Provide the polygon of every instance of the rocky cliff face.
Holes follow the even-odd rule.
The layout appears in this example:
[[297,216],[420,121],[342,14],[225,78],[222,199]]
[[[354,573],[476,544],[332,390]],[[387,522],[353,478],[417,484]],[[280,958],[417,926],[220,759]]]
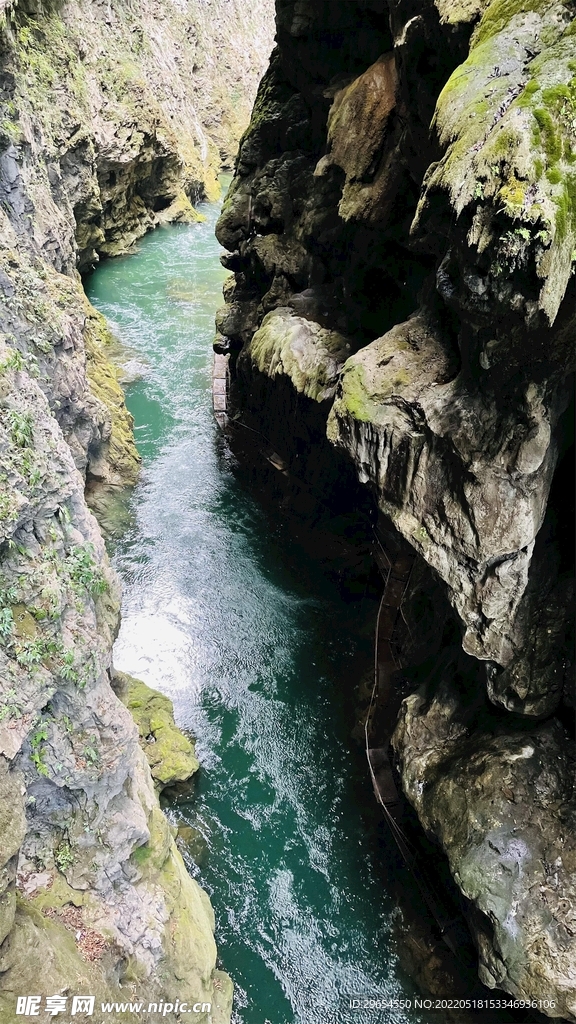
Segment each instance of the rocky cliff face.
[[79,274],[102,256],[122,251],[157,222],[195,217],[192,200],[214,193],[219,166],[231,160],[265,55],[270,26],[266,4],[209,3],[41,3],[3,3],[0,32],[0,770],[2,795],[0,849],[0,1017],[13,1021],[17,995],[91,992],[98,999],[138,997],[212,1002],[212,1021],[229,1020],[232,983],[215,968],[214,919],[208,899],[187,873],[157,799],[154,785],[177,780],[197,766],[186,740],[161,758],[159,752],[172,727],[162,698],[131,691],[126,703],[150,725],[140,745],[136,724],[114,691],[126,699],[124,682],[112,678],[111,649],[119,619],[119,591],[96,521],[86,505],[86,490],[95,504],[103,486],[121,487],[136,480],[138,459],[117,375],[107,359],[111,340],[106,324],[85,299]]
[[[573,361],[576,330],[576,7],[570,0],[479,0],[467,4],[451,0],[364,0],[331,4],[316,0],[277,0],[277,47],[264,77],[217,232],[234,275],[225,288],[226,306],[219,312],[217,348],[230,353],[232,413],[263,432],[294,474],[313,486],[317,466],[309,450],[317,444],[327,467],[345,455],[387,522],[418,553],[417,567],[403,611],[411,632],[404,637],[403,663],[413,691],[403,702],[394,739],[404,790],[428,833],[443,847],[467,905],[482,981],[524,999],[549,1000],[544,1013],[576,1021],[576,849],[571,549],[573,484]],[[428,608],[426,588],[440,585],[449,604]]]

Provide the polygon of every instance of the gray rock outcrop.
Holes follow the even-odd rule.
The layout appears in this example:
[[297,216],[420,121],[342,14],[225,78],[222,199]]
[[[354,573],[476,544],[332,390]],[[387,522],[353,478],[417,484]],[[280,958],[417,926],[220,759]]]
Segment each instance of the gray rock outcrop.
[[[572,913],[575,878],[573,583],[570,553],[574,344],[576,335],[575,50],[576,12],[572,3],[435,0],[365,0],[361,3],[277,0],[277,45],[258,95],[217,231],[233,277],[217,324],[231,355],[230,411],[269,438],[290,473],[309,483],[311,459],[300,440],[315,448],[337,508],[337,487],[328,467],[344,457],[368,490],[387,527],[416,550],[419,587],[411,587],[405,603],[404,666],[414,691],[402,704],[394,741],[403,786],[426,831],[446,852],[454,879],[469,902],[469,925],[478,949],[480,979],[521,999],[542,1000],[543,1013],[576,1021],[576,943]],[[345,339],[351,355],[335,366],[318,403],[318,332],[335,332]],[[438,653],[458,636],[462,648],[447,660]],[[439,587],[448,610],[431,609]]]

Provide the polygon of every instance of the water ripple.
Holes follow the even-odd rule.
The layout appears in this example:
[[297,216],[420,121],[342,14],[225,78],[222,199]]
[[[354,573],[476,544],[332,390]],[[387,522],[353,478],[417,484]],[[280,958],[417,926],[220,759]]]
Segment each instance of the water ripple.
[[[210,409],[210,347],[223,278],[213,231],[216,208],[207,206],[205,224],[162,228],[141,241],[137,255],[104,263],[90,279],[88,293],[145,368],[144,377],[128,387],[128,403],[136,421],[136,438],[144,460],[142,477],[133,497],[133,525],[117,550],[115,563],[124,583],[123,622],[114,653],[116,666],[137,676],[171,696],[179,724],[197,734],[202,770],[195,799],[172,813],[196,831],[186,856],[189,868],[210,893],[215,906],[219,952],[236,985],[234,1024],[340,1024],[348,1019],[340,997],[355,991],[373,991],[400,998],[411,990],[399,973],[390,937],[392,902],[373,866],[354,782],[354,754],[349,741],[350,719],[338,710],[354,682],[354,659],[370,657],[369,643],[363,655],[350,608],[336,598],[315,568],[271,534],[263,512],[239,486],[217,440]],[[349,1020],[363,1024],[383,1018],[355,1013]],[[402,1013],[384,1019],[404,1024]]]

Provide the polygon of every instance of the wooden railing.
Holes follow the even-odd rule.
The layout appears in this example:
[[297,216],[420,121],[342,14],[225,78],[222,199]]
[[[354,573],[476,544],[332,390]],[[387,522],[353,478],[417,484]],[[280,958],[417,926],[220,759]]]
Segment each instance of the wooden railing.
[[[375,796],[399,851],[446,945],[467,968],[474,958],[463,918],[451,898],[440,891],[422,864],[422,858],[406,833],[404,820],[405,814],[405,802],[396,785],[390,755],[390,743],[396,720],[399,702],[394,683],[394,677],[400,667],[400,650],[395,638],[402,613],[402,603],[410,581],[416,553],[404,548],[395,556],[388,552],[376,528],[374,534],[374,557],[383,578],[384,586],[376,623],[374,654],[374,680],[370,703],[365,724],[365,739],[366,755]],[[376,715],[378,715],[378,728],[374,728]]]
[[[393,675],[399,667],[399,656],[395,650],[394,635],[403,597],[409,582],[414,556],[407,552],[393,560],[375,529],[374,534],[374,557],[384,581],[384,589],[379,607],[376,626],[374,652],[374,679],[370,702],[365,723],[365,743],[366,755],[375,796],[383,811],[388,824],[405,861],[411,867],[416,856],[400,826],[403,808],[403,801],[397,789],[389,756],[389,747],[395,719],[391,712]],[[376,736],[374,721],[377,710],[381,715],[382,709],[389,710],[388,721]]]
[[230,356],[217,353],[214,353],[213,359],[212,378],[212,398],[213,412],[216,420],[221,429],[225,429],[228,421],[228,395],[229,373],[228,364]]

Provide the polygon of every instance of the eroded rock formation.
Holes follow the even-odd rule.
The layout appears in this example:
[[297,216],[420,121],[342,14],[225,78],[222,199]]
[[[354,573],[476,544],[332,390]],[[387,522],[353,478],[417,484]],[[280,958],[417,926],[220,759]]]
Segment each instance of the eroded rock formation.
[[[156,222],[195,217],[191,201],[213,193],[219,167],[231,160],[267,46],[266,4],[211,3],[40,3],[2,3],[0,38],[0,770],[2,828],[0,838],[0,1017],[15,1020],[16,995],[88,991],[99,1000],[138,996],[212,1002],[211,1020],[224,1024],[230,1017],[231,981],[216,969],[213,914],[207,897],[187,873],[153,786],[182,778],[197,767],[189,741],[179,736],[180,759],[151,753],[152,775],[134,721],[113,689],[111,650],[119,620],[119,588],[85,494],[95,506],[101,485],[120,487],[136,481],[138,458],[118,378],[108,359],[111,340],[105,321],[86,301],[79,274],[101,256],[122,251]],[[139,710],[155,706],[148,730],[162,739],[174,726],[160,697],[138,689]]]
[[[277,45],[258,95],[217,232],[228,253],[222,260],[233,272],[217,322],[219,351],[230,351],[232,415],[265,433],[292,473],[315,487],[320,476],[310,446],[322,452],[333,497],[338,492],[332,467],[345,455],[389,524],[416,550],[426,570],[408,593],[403,661],[414,691],[403,703],[394,739],[403,786],[425,829],[443,847],[467,904],[483,982],[522,998],[550,1000],[546,1014],[576,1020],[576,849],[574,776],[573,597],[570,547],[574,457],[570,454],[576,311],[576,177],[576,7],[570,0],[481,0],[471,4],[451,0],[365,0],[332,4],[314,0],[277,0]],[[449,602],[432,630],[425,596],[433,578]]]

